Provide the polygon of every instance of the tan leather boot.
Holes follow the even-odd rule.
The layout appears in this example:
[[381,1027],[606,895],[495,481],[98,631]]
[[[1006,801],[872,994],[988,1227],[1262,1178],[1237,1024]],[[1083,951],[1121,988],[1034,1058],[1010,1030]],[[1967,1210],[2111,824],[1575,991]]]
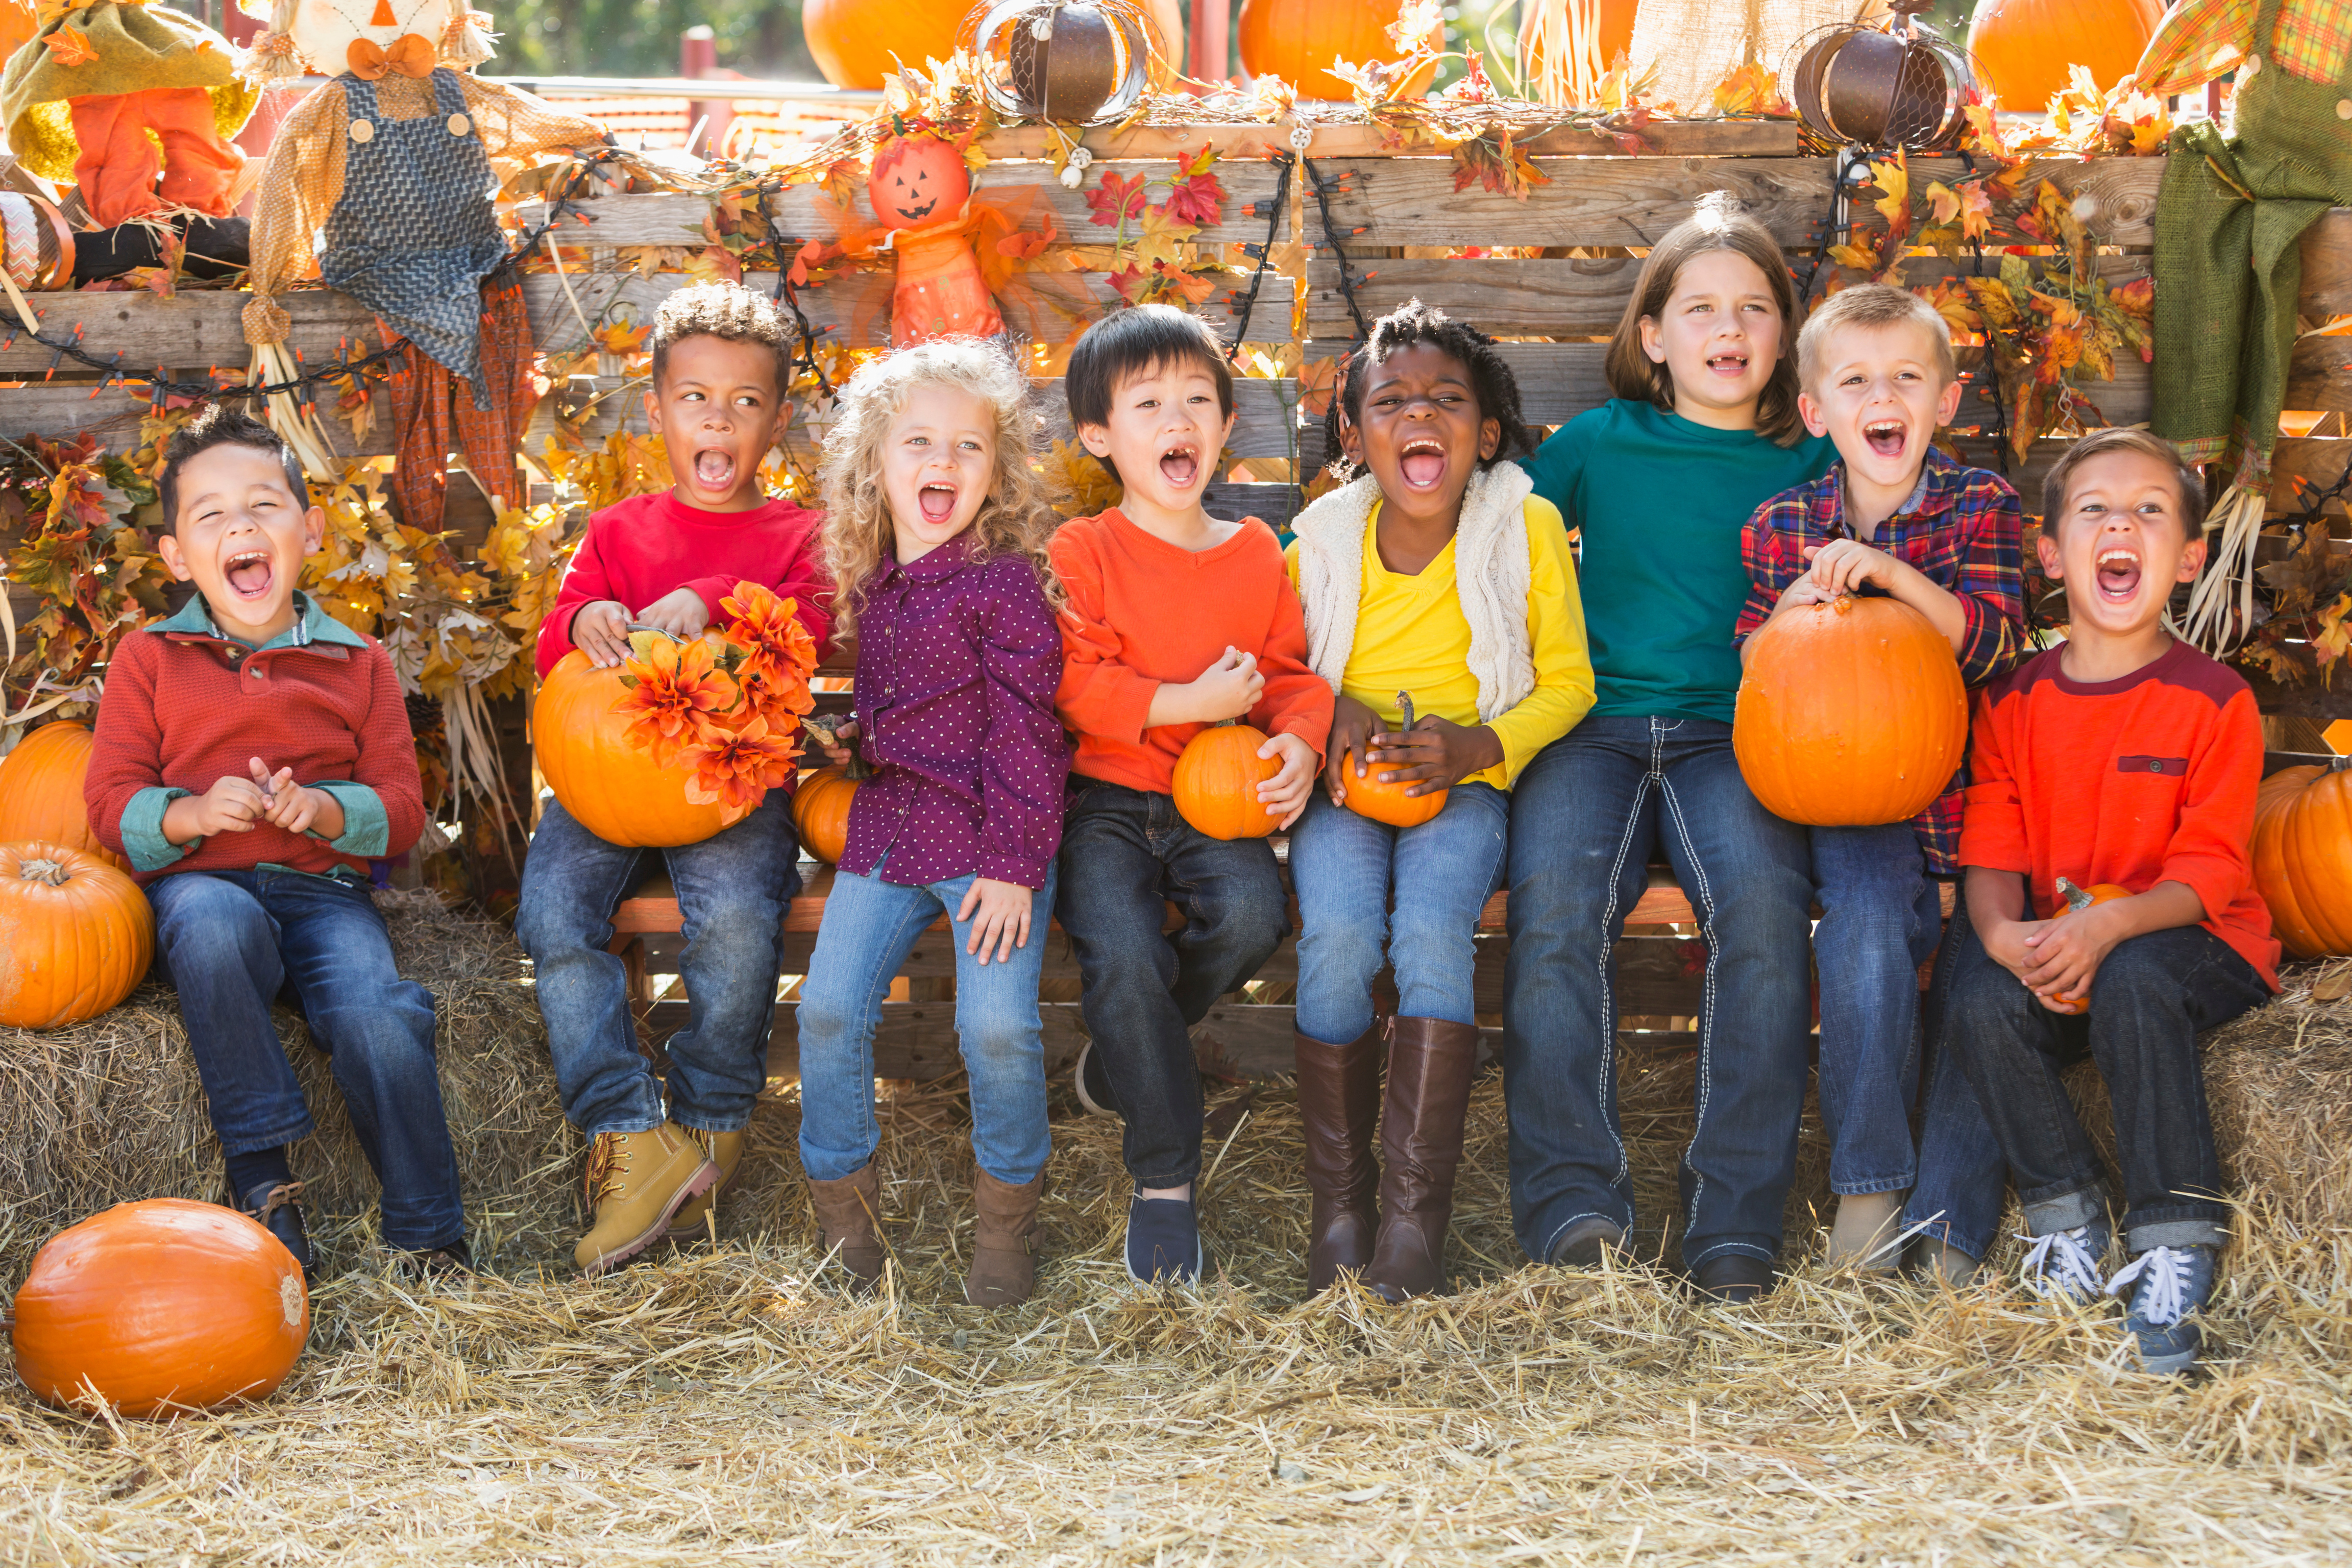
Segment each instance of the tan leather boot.
[[968,1304],[986,1308],[1013,1306],[1029,1300],[1034,1285],[1034,1258],[1031,1245],[1043,1184],[1043,1173],[1021,1185],[1007,1184],[976,1167],[974,1180],[975,1222],[972,1263],[966,1280],[965,1296]]
[[1823,1260],[1824,1267],[1832,1270],[1850,1268],[1867,1273],[1893,1272],[1900,1261],[1900,1250],[1888,1248],[1898,1231],[1907,1191],[1892,1191],[1880,1193],[1840,1195]]
[[872,1162],[846,1179],[807,1182],[819,1228],[818,1247],[848,1274],[853,1290],[862,1293],[872,1289],[881,1278],[885,1255],[878,1236],[878,1176]]
[[696,1142],[716,1164],[720,1175],[707,1193],[695,1196],[679,1208],[667,1228],[669,1239],[682,1241],[708,1233],[706,1218],[740,1164],[748,1134],[742,1131],[715,1132],[672,1124],[675,1129]]
[[594,1214],[593,1227],[575,1247],[575,1260],[585,1277],[593,1277],[635,1256],[662,1236],[678,1208],[693,1196],[708,1191],[719,1179],[719,1169],[680,1129],[667,1125],[642,1132],[610,1132],[598,1135],[591,1150],[586,1188]]
[[1377,1202],[1381,1172],[1371,1152],[1381,1106],[1380,1072],[1382,1033],[1378,1025],[1349,1044],[1333,1045],[1294,1032],[1298,1103],[1303,1125],[1305,1175],[1311,1195],[1308,1237],[1308,1284],[1312,1294],[1328,1289],[1343,1268],[1360,1271],[1370,1262],[1379,1219]]
[[1394,1017],[1391,1022],[1386,1089],[1381,1131],[1383,1168],[1379,1189],[1380,1220],[1372,1258],[1363,1272],[1364,1284],[1391,1303],[1438,1291],[1444,1284],[1442,1262],[1478,1038],[1476,1026],[1422,1017]]

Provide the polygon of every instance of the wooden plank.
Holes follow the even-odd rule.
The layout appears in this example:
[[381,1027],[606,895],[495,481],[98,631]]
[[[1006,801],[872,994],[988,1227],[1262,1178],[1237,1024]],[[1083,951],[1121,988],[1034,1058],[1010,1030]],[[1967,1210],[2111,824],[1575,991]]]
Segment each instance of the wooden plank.
[[2317,411],[2352,411],[2352,337],[2308,337],[2301,338],[2294,346],[2283,405],[2287,410]]
[[2298,311],[2318,322],[2352,311],[2352,208],[2336,208],[2305,232],[2301,240],[2302,276]]
[[[1098,127],[1085,131],[1081,142],[1097,158],[1137,160],[1192,155],[1204,145],[1214,146],[1223,161],[1262,158],[1291,152],[1292,120],[1267,124]],[[1795,121],[1664,121],[1646,126],[1639,132],[1647,154],[1681,157],[1795,157],[1802,151]],[[1392,133],[1384,127],[1365,123],[1313,122],[1308,153],[1312,158],[1378,156],[1389,150]],[[1516,140],[1515,144],[1530,154],[1622,154],[1622,150],[1609,132],[1583,126],[1564,126]],[[981,138],[978,144],[994,160],[1035,160],[1052,157],[1058,134],[1037,125],[998,129]]]
[[[1352,176],[1330,199],[1332,222],[1345,248],[1428,245],[1650,246],[1686,216],[1699,196],[1722,191],[1738,199],[1788,247],[1810,247],[1827,215],[1832,162],[1818,158],[1768,160],[1648,158],[1534,160],[1553,184],[1535,189],[1524,202],[1478,187],[1454,192],[1451,160],[1370,158],[1318,161],[1324,178]],[[2040,160],[2028,164],[2021,190],[2029,195],[2045,177],[2070,197],[2088,202],[2090,226],[2105,245],[2149,246],[2163,159],[2095,160]],[[1963,171],[1956,160],[1918,160],[1911,164],[1912,189],[1922,190],[1929,180],[1951,181]],[[2004,214],[1994,228],[1997,242],[2025,243]],[[1325,237],[1311,205],[1304,238],[1319,244]],[[1877,221],[1866,201],[1854,206],[1857,220]]]

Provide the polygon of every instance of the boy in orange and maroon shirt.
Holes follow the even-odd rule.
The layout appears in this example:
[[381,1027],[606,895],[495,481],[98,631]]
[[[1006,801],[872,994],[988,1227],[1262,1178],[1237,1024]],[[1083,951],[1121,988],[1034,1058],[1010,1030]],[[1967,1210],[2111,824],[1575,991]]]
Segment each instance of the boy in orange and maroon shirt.
[[[1201,499],[1234,420],[1231,376],[1217,340],[1201,321],[1164,305],[1121,310],[1089,328],[1072,353],[1065,383],[1080,440],[1123,484],[1121,506],[1063,524],[1051,548],[1068,600],[1062,621],[1066,666],[1055,708],[1077,738],[1060,851],[1058,911],[1080,965],[1088,1046],[1077,1067],[1077,1094],[1087,1110],[1125,1119],[1124,1160],[1134,1181],[1125,1256],[1132,1278],[1194,1281],[1205,1268],[1192,1188],[1200,1169],[1203,1106],[1188,1029],[1266,962],[1288,929],[1287,896],[1265,838],[1213,839],[1183,820],[1171,795],[1175,762],[1192,738],[1212,723],[1242,719],[1269,734],[1259,755],[1281,762],[1280,772],[1256,789],[1274,826],[1295,818],[1315,783],[1334,707],[1331,689],[1307,667],[1304,618],[1274,534],[1257,519],[1223,522],[1203,510]],[[1167,901],[1182,911],[1183,928],[1162,934]]]
[[[2161,616],[2175,584],[2193,580],[2203,560],[2201,486],[2169,446],[2140,431],[2102,430],[2076,443],[2048,477],[2039,554],[2045,573],[2063,580],[2070,609],[2070,639],[1986,688],[1978,709],[1959,858],[1966,869],[1969,931],[1955,962],[1947,1031],[2008,1160],[2034,1242],[2025,1266],[2029,1285],[2081,1302],[2131,1291],[2126,1326],[2147,1371],[2179,1372],[2193,1365],[2201,1334],[2189,1317],[2208,1301],[2230,1222],[2197,1052],[2197,1035],[2263,1003],[2276,988],[2277,943],[2248,856],[2263,752],[2259,716],[2244,681],[2165,631]],[[2087,1053],[2096,1061],[2112,1096],[2125,1196],[2124,1241],[2136,1260],[2110,1279],[2101,1272],[2113,1233],[2096,1158],[2060,1079],[2061,1068]],[[2073,909],[2059,879],[2077,888],[2118,884],[2131,895]]]

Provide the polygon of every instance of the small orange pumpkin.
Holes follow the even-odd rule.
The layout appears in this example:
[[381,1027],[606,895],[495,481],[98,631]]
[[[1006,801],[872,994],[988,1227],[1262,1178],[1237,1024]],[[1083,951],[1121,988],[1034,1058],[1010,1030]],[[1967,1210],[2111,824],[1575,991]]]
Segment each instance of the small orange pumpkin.
[[854,753],[848,768],[830,766],[811,772],[800,779],[793,798],[793,810],[799,843],[814,858],[836,865],[846,847],[850,809],[860,781],[869,771]]
[[131,1417],[264,1398],[281,1384],[306,1344],[310,1311],[300,1268],[284,1246],[261,1225],[229,1208],[178,1199],[153,1199],[114,1206],[58,1234],[42,1247],[15,1299],[12,1337],[17,1373],[37,1397],[55,1406],[89,1406],[94,1394]]
[[0,842],[45,842],[85,851],[121,869],[128,870],[128,861],[104,846],[89,827],[83,788],[94,740],[87,725],[64,720],[43,725],[26,735],[0,763]]
[[877,149],[867,180],[867,194],[877,222],[892,229],[917,229],[942,224],[955,218],[971,196],[971,172],[956,142],[928,132],[891,137]]
[[144,977],[153,952],[152,913],[140,888],[125,873],[84,852],[47,843],[0,844],[0,1025],[34,1030],[67,1026],[97,1016],[118,1005]]
[[2352,757],[2336,757],[2326,764],[2286,768],[2264,780],[2258,796],[2252,861],[2256,886],[2270,910],[2274,932],[2292,956],[2305,960],[2331,955],[2352,955]]
[[[1444,808],[1448,791],[1443,789],[1417,796],[1408,793],[1418,781],[1397,782],[1397,770],[1375,767],[1361,776],[1357,773],[1355,754],[1351,748],[1343,754],[1345,805],[1360,815],[1398,828],[1411,827],[1433,819]],[[1415,721],[1414,708],[1409,692],[1398,692],[1402,730],[1411,731]]]
[[623,668],[599,668],[576,648],[559,661],[543,680],[531,714],[531,738],[538,767],[560,803],[587,830],[609,843],[626,847],[674,847],[704,841],[749,815],[751,807],[691,804],[684,793],[693,771],[682,764],[662,767],[625,736],[626,721],[614,710],[629,689],[623,683]]
[[1842,595],[1830,604],[1801,606],[1776,617],[1753,633],[1735,712],[1733,747],[1744,780],[1766,809],[1791,823],[1824,826],[1884,825],[1911,819],[1935,801],[1953,778],[1966,754],[1969,718],[1967,691],[1948,640],[1916,611],[1892,597]]
[[1228,721],[1202,729],[1190,739],[1174,764],[1171,792],[1180,813],[1192,826],[1211,838],[1228,840],[1265,837],[1275,832],[1281,819],[1258,798],[1257,787],[1281,772],[1281,759],[1257,755],[1269,737],[1249,724]]
[[[2132,889],[2116,884],[2095,884],[2086,889],[2079,887],[2064,877],[2060,877],[2055,883],[2057,895],[2066,905],[2065,913],[2077,913],[2099,904],[2134,896]],[[2088,997],[2071,997],[2061,994],[2051,999],[2054,1011],[2078,1016],[2090,1010]]]

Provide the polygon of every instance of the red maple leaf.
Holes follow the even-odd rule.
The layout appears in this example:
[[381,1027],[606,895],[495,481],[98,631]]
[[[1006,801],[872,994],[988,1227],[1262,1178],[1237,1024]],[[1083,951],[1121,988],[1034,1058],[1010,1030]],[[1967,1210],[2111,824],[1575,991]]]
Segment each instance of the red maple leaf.
[[1098,187],[1087,193],[1086,199],[1092,212],[1092,224],[1104,226],[1117,226],[1139,216],[1146,204],[1145,182],[1140,175],[1127,179],[1115,171],[1106,171]]
[[1220,223],[1225,192],[1213,174],[1203,173],[1192,175],[1176,184],[1162,208],[1170,218],[1204,227],[1214,226]]

